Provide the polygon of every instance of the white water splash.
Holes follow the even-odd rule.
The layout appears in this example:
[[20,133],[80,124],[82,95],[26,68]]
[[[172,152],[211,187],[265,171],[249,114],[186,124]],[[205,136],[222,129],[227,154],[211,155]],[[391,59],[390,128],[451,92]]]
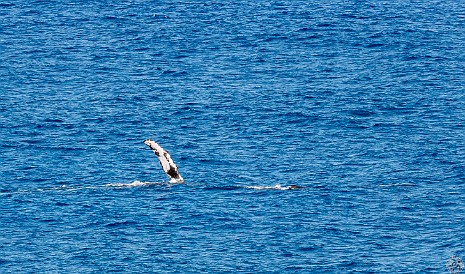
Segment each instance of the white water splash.
[[123,188],[138,187],[142,187],[154,185],[159,185],[163,183],[157,182],[142,182],[137,180],[130,183],[113,183],[107,184],[104,186],[109,187],[118,187]]

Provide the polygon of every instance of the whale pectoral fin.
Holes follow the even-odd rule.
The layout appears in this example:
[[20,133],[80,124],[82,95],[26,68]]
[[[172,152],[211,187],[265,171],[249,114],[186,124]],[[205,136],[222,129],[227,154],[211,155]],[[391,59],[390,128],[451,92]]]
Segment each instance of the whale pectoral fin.
[[160,157],[160,153],[163,149],[157,143],[150,139],[146,139],[144,142],[144,144],[145,144],[154,152],[157,157]]
[[179,173],[176,165],[171,158],[169,153],[153,140],[148,139],[143,142],[152,149],[157,156],[163,170],[167,176],[179,183],[183,183],[183,179]]

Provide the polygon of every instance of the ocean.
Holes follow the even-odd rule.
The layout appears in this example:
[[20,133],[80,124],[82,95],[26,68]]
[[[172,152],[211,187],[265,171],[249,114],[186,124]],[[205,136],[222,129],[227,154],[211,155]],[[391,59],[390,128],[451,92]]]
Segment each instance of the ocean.
[[[144,0],[122,1],[17,1],[0,1],[0,273],[436,273],[461,272],[465,256],[465,1],[293,1],[186,1]],[[149,137],[169,151],[186,184],[170,184],[156,157],[143,141]],[[451,268],[451,259],[456,260],[455,270]],[[289,189],[292,184],[302,188]]]

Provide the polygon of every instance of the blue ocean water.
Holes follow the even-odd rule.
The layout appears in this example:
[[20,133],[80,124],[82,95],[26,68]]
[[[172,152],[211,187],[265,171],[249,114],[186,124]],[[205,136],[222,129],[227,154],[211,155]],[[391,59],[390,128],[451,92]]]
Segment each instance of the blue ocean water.
[[[28,1],[0,1],[0,257],[0,273],[162,273],[230,272],[291,273],[383,273],[446,272],[446,260],[453,255],[465,257],[465,95],[465,1],[386,1],[183,1]],[[154,155],[142,142],[151,137],[170,152],[187,184],[170,186]],[[280,191],[279,187],[293,184],[305,188]]]

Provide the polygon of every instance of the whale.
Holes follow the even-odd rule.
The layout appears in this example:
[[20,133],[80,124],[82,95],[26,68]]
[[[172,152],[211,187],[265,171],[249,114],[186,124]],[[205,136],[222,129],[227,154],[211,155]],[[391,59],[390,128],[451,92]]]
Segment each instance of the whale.
[[[168,151],[164,149],[157,143],[153,140],[147,138],[144,142],[155,154],[157,156],[162,168],[165,173],[170,179],[170,183],[184,183],[184,179],[180,174],[177,166],[172,159]],[[305,188],[305,187],[293,184],[286,186],[282,186],[278,184],[274,186],[246,186],[245,188],[260,190],[270,189],[279,190],[291,190]],[[130,184],[126,184],[123,186],[134,186],[147,185],[147,183],[142,183],[137,181]],[[115,186],[120,186],[119,184]]]
[[276,186],[246,186],[244,187],[248,189],[263,190],[290,190],[304,188],[303,186],[295,185],[282,186],[279,184],[274,185]]
[[157,156],[162,168],[166,175],[170,178],[170,182],[173,183],[184,183],[184,180],[180,174],[177,166],[172,159],[169,153],[169,152],[162,148],[159,144],[154,141],[150,139],[146,139],[144,142],[155,154]]

